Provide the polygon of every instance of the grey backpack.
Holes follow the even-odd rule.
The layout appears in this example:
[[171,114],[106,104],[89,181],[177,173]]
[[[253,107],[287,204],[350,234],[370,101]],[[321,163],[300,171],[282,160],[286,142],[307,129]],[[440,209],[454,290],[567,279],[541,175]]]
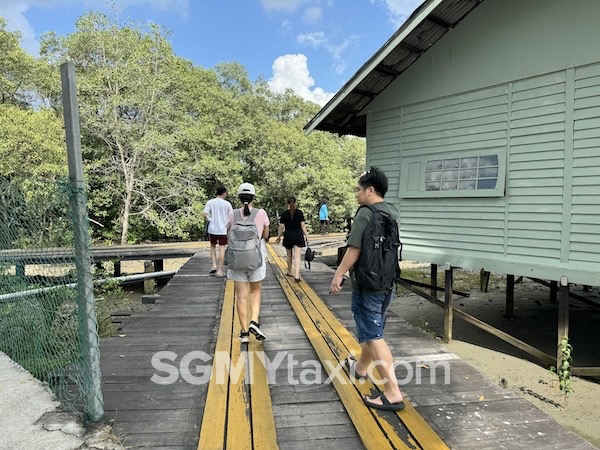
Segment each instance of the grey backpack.
[[234,210],[234,223],[228,232],[227,238],[228,244],[226,258],[226,263],[229,269],[236,270],[256,270],[262,266],[262,255],[259,235],[255,225],[254,220],[259,210],[257,208],[253,208],[250,215],[244,220],[239,209]]

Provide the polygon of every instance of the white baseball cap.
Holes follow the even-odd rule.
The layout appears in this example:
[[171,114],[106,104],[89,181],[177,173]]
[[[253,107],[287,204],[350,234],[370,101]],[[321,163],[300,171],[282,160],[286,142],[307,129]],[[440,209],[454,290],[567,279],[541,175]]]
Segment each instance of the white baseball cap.
[[245,182],[241,184],[238,190],[238,195],[242,194],[246,194],[255,195],[255,190],[254,186],[250,183]]

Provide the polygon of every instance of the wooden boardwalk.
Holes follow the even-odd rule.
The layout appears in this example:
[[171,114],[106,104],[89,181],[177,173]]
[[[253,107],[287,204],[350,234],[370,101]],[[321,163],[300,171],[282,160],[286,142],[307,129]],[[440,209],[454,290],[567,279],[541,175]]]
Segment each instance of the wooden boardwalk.
[[[233,408],[224,413],[230,422],[228,448],[273,448],[267,442],[268,430],[252,429],[271,423],[278,448],[286,449],[364,448],[369,446],[360,429],[374,418],[383,431],[389,422],[394,428],[386,434],[399,436],[398,444],[388,444],[389,448],[441,448],[445,445],[458,449],[594,449],[592,445],[565,429],[521,397],[492,383],[467,364],[394,314],[388,317],[386,336],[396,359],[401,361],[397,372],[410,405],[395,417],[362,411],[359,395],[333,383],[326,383],[328,372],[322,358],[343,358],[348,350],[355,350],[352,336],[343,328],[353,331],[349,291],[334,296],[327,293],[333,270],[322,264],[313,262],[312,271],[303,271],[305,291],[282,277],[276,263],[269,266],[263,288],[261,327],[268,337],[261,346],[251,338],[248,355],[263,348],[270,362],[287,355],[277,370],[270,371],[268,389],[250,391],[243,385],[216,389],[207,383],[212,361],[202,361],[203,355],[214,355],[216,345],[223,346],[222,333],[229,333],[227,344],[232,360],[243,355],[236,337],[236,322],[224,280],[208,276],[210,258],[207,251],[201,251],[192,258],[164,288],[153,310],[126,318],[121,335],[101,341],[101,360],[104,383],[105,410],[114,423],[115,432],[124,436],[126,446],[181,449],[197,449],[201,433],[219,426],[214,407],[222,411],[231,400],[252,396],[252,409],[243,409],[237,420]],[[314,324],[301,323],[303,314],[288,298],[297,295],[300,303],[314,309],[305,301],[314,289],[315,303],[321,298],[328,304]],[[302,362],[321,361],[320,367],[302,380]],[[185,376],[178,376],[181,362],[192,370]],[[331,342],[328,347],[314,342],[323,335]],[[267,437],[253,441],[244,435],[263,436]],[[290,368],[289,357],[294,358],[298,365]],[[424,375],[421,380],[413,376],[418,370]],[[157,355],[162,358],[162,366],[156,365]],[[161,378],[158,383],[151,380],[153,375]],[[337,318],[326,316],[331,309]],[[183,358],[194,357],[190,364]],[[339,319],[341,326],[332,324]]]

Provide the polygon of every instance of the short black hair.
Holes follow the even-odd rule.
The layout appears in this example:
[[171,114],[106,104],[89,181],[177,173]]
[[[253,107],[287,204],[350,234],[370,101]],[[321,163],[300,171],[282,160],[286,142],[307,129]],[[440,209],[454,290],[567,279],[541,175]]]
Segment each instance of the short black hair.
[[388,189],[388,181],[387,177],[383,171],[376,167],[372,166],[368,171],[362,174],[358,181],[364,190],[365,189],[371,186],[373,187],[375,191],[379,196],[384,197]]
[[216,195],[219,196],[224,194],[228,192],[226,187],[223,185],[219,185],[216,190]]
[[288,205],[291,201],[292,202],[296,203],[296,198],[293,196],[289,196],[287,201]]

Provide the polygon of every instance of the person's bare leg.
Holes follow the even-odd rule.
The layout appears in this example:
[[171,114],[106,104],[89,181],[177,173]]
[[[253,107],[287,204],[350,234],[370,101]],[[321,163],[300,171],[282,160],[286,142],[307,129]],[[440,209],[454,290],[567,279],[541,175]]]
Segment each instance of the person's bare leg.
[[249,287],[247,282],[234,281],[235,289],[235,296],[236,306],[241,327],[242,331],[247,332],[249,323],[248,316],[248,297]]
[[296,280],[300,279],[300,270],[301,256],[301,252],[300,247],[296,246],[293,247],[294,271],[293,274]]
[[218,256],[217,269],[216,275],[218,276],[222,276],[224,275],[223,271],[224,261],[225,250],[227,248],[223,245],[219,244]]
[[[381,378],[384,383],[384,389],[383,393],[390,403],[396,403],[403,400],[403,396],[399,388],[395,371],[392,354],[387,344],[384,339],[377,339],[366,343],[367,346]],[[373,398],[370,396],[369,401],[376,404],[382,404],[382,400],[378,397]]]
[[250,282],[249,285],[250,311],[251,309],[251,320],[259,324],[260,307],[261,303],[261,292],[262,280],[257,282]]
[[357,361],[354,367],[356,374],[362,376],[366,374],[369,366],[372,363],[373,359],[371,352],[369,348],[368,343],[361,344],[361,353],[357,357]]
[[216,250],[216,244],[212,244],[211,242],[210,247],[210,253],[212,261],[212,269],[210,270],[217,270],[218,265],[217,267]]
[[286,247],[286,256],[287,268],[287,272],[288,274],[293,276],[292,265],[292,249],[287,249]]

